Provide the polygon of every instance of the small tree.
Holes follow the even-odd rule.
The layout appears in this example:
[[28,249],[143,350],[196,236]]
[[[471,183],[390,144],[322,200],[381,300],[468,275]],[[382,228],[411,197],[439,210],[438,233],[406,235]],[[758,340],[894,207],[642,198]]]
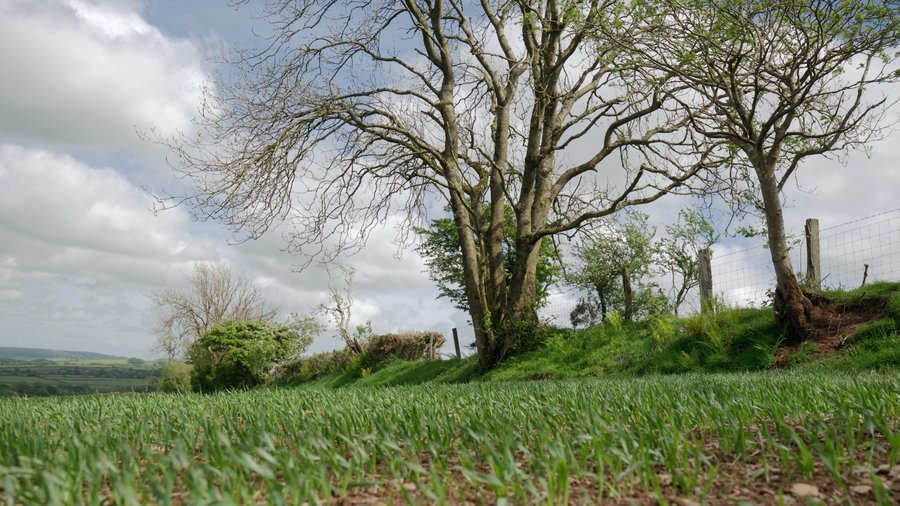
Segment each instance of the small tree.
[[570,313],[570,322],[575,329],[580,326],[589,327],[602,323],[602,318],[597,306],[593,301],[588,298],[579,298],[575,307]]
[[286,326],[262,321],[230,321],[217,324],[211,329],[203,333],[191,347],[189,355],[192,367],[191,382],[195,390],[204,392],[232,388],[248,388],[262,384],[266,381],[267,373],[277,362],[296,355],[302,344],[302,340]]
[[712,226],[700,212],[694,209],[683,209],[679,213],[677,222],[665,227],[667,235],[659,241],[658,246],[660,266],[663,274],[672,274],[672,289],[670,299],[674,314],[678,315],[680,306],[685,300],[691,290],[699,285],[699,276],[698,257],[700,250],[711,247],[720,237]]
[[331,318],[337,329],[349,352],[354,355],[362,353],[364,341],[372,335],[371,322],[368,322],[364,325],[358,325],[355,332],[351,333],[350,328],[350,321],[353,302],[352,293],[352,279],[355,271],[353,267],[340,266],[343,276],[344,287],[340,288],[335,281],[330,269],[326,269],[329,280],[329,288],[328,301],[320,306],[320,310]]
[[290,318],[283,324],[294,333],[296,342],[296,349],[293,356],[300,355],[306,351],[315,339],[323,330],[323,326],[314,315],[310,314],[305,315],[301,315],[297,313],[291,313]]
[[236,274],[226,265],[222,263],[199,261],[194,264],[192,272],[179,285],[168,285],[151,295],[159,314],[159,325],[157,346],[170,361],[187,353],[195,339],[219,323],[231,320],[254,320],[271,321],[277,314],[277,310],[269,305],[264,299],[261,288],[243,274]]
[[161,392],[166,392],[183,393],[191,391],[191,365],[175,360],[169,360],[163,367],[158,387]]
[[574,270],[568,274],[567,281],[574,286],[593,295],[600,309],[600,317],[603,321],[611,311],[620,311],[625,321],[633,321],[639,314],[658,311],[660,304],[659,288],[646,280],[652,272],[658,248],[654,242],[655,229],[647,225],[648,215],[631,211],[622,225],[610,220],[608,227],[598,234],[583,237],[573,253],[578,262]]

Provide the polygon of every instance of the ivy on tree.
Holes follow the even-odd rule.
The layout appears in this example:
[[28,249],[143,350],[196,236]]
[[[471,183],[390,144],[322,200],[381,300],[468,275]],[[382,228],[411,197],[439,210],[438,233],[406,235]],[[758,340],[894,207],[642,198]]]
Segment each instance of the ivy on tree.
[[[431,221],[429,228],[417,227],[413,229],[421,240],[416,249],[425,260],[430,279],[437,285],[440,297],[450,299],[458,309],[468,312],[469,308],[464,284],[463,261],[458,232],[452,218],[439,218]],[[546,302],[550,287],[557,279],[561,273],[559,252],[551,240],[544,240],[540,247],[536,271],[536,293],[534,303],[535,309],[542,307]],[[515,215],[512,209],[507,206],[504,217],[504,235],[503,240],[505,271],[507,278],[511,278],[516,259],[515,236]],[[472,234],[481,249],[479,235]]]

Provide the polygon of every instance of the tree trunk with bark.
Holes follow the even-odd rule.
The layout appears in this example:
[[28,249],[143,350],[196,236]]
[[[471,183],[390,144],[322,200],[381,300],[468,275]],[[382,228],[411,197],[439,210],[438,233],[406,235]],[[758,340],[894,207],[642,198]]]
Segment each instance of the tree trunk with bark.
[[777,321],[787,332],[789,339],[798,340],[806,338],[810,333],[813,304],[806,295],[797,280],[793,270],[786,238],[780,193],[774,171],[774,166],[767,166],[764,161],[757,164],[756,170],[764,205],[770,253],[776,277],[776,286],[773,302],[773,306]]

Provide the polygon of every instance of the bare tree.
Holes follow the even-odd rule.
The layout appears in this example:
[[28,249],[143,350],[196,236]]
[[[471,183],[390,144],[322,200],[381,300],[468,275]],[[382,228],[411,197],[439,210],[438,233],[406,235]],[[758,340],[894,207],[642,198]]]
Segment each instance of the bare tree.
[[897,82],[898,74],[892,66],[900,38],[900,4],[895,0],[745,0],[723,1],[643,0],[638,16],[646,21],[635,38],[624,32],[618,33],[626,51],[638,50],[647,63],[673,75],[696,93],[683,103],[692,110],[691,126],[707,140],[719,143],[734,154],[732,171],[723,179],[735,188],[748,181],[750,191],[737,193],[740,200],[758,202],[765,219],[772,260],[777,280],[773,304],[779,321],[794,339],[809,335],[812,319],[821,308],[798,285],[788,254],[780,192],[806,159],[813,156],[839,157],[853,149],[863,148],[887,134],[886,111],[895,102],[883,96],[873,98],[866,92],[880,84]]
[[353,302],[352,295],[352,279],[355,271],[353,267],[339,266],[343,276],[344,288],[339,287],[334,279],[331,268],[326,269],[329,280],[329,288],[328,301],[320,306],[321,311],[328,315],[334,323],[348,350],[353,354],[362,353],[362,343],[358,332],[354,335],[350,330],[350,321]]
[[[400,239],[421,222],[422,212],[435,196],[450,206],[460,240],[466,293],[481,363],[489,364],[503,357],[496,337],[509,321],[535,321],[536,268],[542,239],[572,233],[626,207],[650,202],[681,187],[710,160],[677,148],[691,144],[684,114],[670,96],[682,92],[664,73],[653,73],[601,36],[600,24],[635,26],[635,19],[619,10],[619,0],[566,1],[548,0],[353,0],[326,3],[319,0],[273,0],[267,10],[274,34],[262,51],[238,53],[232,62],[235,73],[210,87],[198,122],[204,134],[165,141],[179,157],[175,169],[193,183],[193,192],[167,202],[191,204],[198,218],[219,220],[250,238],[258,237],[280,219],[290,218],[296,226],[288,250],[313,257],[361,247],[371,230],[394,214],[407,217]],[[509,279],[504,268],[504,207],[514,209],[516,259]]]
[[185,353],[195,339],[218,323],[230,320],[255,320],[272,321],[278,312],[264,300],[260,287],[244,275],[235,275],[229,267],[222,263],[199,261],[194,264],[192,272],[180,284],[167,286],[150,295],[159,313],[159,325],[157,346],[170,361]]

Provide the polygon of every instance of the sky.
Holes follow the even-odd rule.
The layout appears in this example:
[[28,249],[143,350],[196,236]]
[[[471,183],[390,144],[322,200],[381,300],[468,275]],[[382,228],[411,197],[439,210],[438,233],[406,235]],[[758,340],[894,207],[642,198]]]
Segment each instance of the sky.
[[[326,298],[326,275],[315,268],[298,273],[291,267],[301,261],[283,252],[282,230],[276,230],[256,241],[230,245],[228,232],[215,223],[195,223],[183,207],[154,214],[149,192],[177,186],[162,147],[142,139],[140,134],[155,126],[162,134],[189,131],[201,97],[201,88],[216,69],[212,59],[224,48],[255,43],[253,32],[263,30],[250,5],[237,9],[213,0],[0,0],[0,319],[0,345],[88,351],[146,358],[154,357],[155,311],[148,295],[183,278],[196,260],[222,261],[256,281],[283,314],[310,312]],[[345,261],[355,268],[353,323],[371,321],[376,333],[403,330],[436,330],[449,337],[451,328],[458,327],[464,345],[473,339],[467,316],[442,299],[424,271],[424,262],[413,250],[399,251],[390,226],[375,233],[364,252]],[[866,152],[854,154],[843,164],[821,158],[804,166],[798,183],[786,191],[788,230],[800,231],[807,216],[820,218],[823,228],[900,207],[900,134],[895,133]],[[658,227],[668,223],[684,203],[672,198],[645,208]],[[748,243],[728,239],[715,251],[731,262],[742,263]],[[565,313],[573,295],[561,292],[551,298],[550,312]],[[339,343],[330,330],[314,343],[312,351],[334,348]]]

